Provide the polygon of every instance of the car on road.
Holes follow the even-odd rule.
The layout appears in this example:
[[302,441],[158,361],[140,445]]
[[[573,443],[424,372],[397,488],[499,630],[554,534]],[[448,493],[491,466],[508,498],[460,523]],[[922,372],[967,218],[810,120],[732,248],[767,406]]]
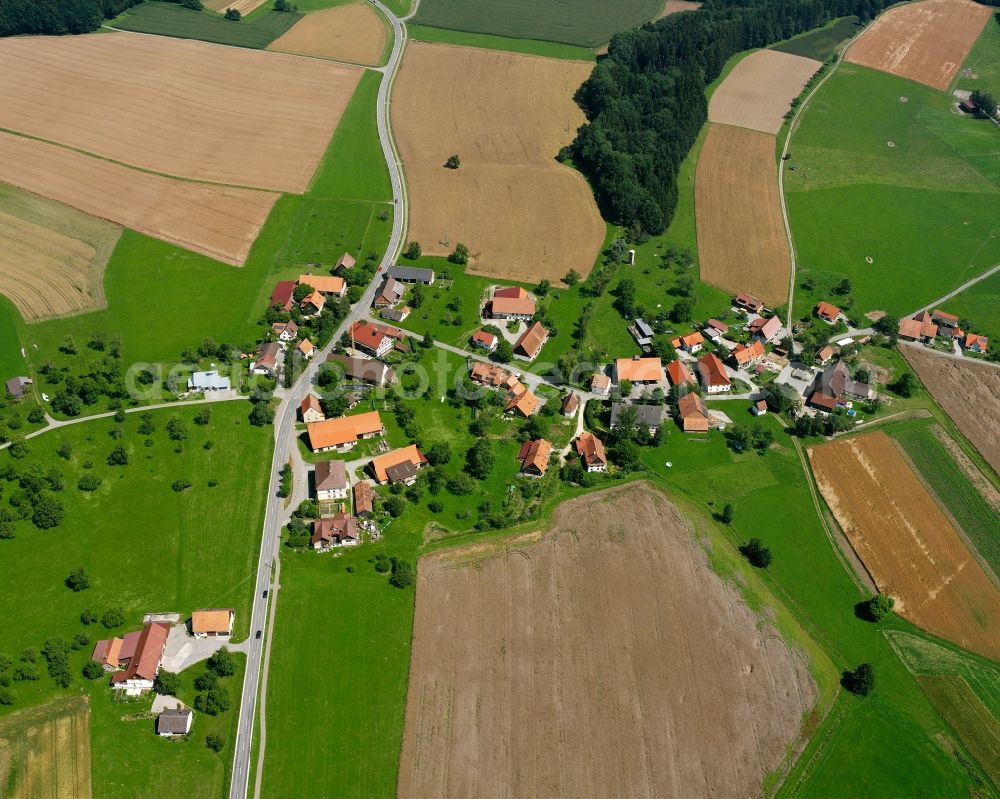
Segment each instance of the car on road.
[[269,590],[265,589],[262,594],[262,598],[265,598],[265,600],[268,596],[268,591]]
[[262,636],[262,632],[261,630],[257,630],[255,634],[255,638],[256,640],[260,640]]

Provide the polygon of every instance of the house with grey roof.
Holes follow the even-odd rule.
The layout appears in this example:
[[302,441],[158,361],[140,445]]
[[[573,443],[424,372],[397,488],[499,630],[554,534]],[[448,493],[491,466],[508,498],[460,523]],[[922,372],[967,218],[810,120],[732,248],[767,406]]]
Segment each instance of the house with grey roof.
[[217,370],[210,371],[200,371],[192,374],[188,381],[188,391],[215,391],[230,390],[231,386],[230,378],[222,376]]
[[158,716],[156,726],[158,735],[165,737],[172,737],[188,734],[191,730],[193,722],[193,711],[188,708],[179,707],[165,710]]
[[613,430],[618,424],[624,411],[629,408],[635,410],[635,425],[637,429],[647,428],[650,434],[654,434],[664,421],[665,417],[665,410],[663,405],[634,404],[623,402],[614,402],[612,405],[610,425]]
[[21,399],[26,392],[28,386],[33,384],[32,379],[22,376],[16,376],[6,381],[5,386],[8,394],[15,399]]
[[398,281],[405,283],[422,283],[428,285],[433,284],[435,277],[435,273],[432,269],[413,267],[409,267],[396,265],[388,268],[386,275]]

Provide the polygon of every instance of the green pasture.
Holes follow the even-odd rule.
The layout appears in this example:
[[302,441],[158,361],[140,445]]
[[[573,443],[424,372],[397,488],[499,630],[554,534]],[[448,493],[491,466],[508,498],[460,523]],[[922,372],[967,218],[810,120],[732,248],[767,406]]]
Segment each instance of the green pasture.
[[419,41],[482,48],[571,60],[595,60],[595,50],[591,48],[557,42],[469,32],[417,24],[409,24],[407,28],[410,39]]
[[987,23],[963,64],[963,69],[969,69],[976,77],[965,77],[960,70],[956,79],[955,88],[971,91],[977,89],[989,91],[996,97],[1000,92],[1000,12],[997,12]]
[[482,0],[422,0],[414,20],[418,25],[508,37],[551,41],[593,48],[607,42],[614,33],[637,27],[657,16],[663,9],[663,0],[621,0],[612,4],[599,0]]
[[[854,316],[873,310],[885,310],[898,315],[909,313],[1000,261],[1000,241],[995,207],[1000,197],[1000,163],[994,154],[998,131],[985,121],[966,118],[953,111],[948,96],[911,82],[850,64],[843,64],[815,95],[791,141],[789,167],[784,174],[787,202],[799,259],[796,293],[797,308],[806,309],[819,299],[830,299],[830,288],[845,276],[853,283]],[[812,290],[803,285],[810,277],[816,283]]]
[[814,29],[768,48],[778,51],[813,59],[819,61],[824,61],[834,54],[844,42],[856,35],[861,30],[857,16],[850,16],[837,19],[820,28]]
[[111,25],[122,30],[189,39],[196,39],[213,43],[257,49],[263,49],[293,26],[301,18],[301,14],[280,12],[268,10],[273,3],[267,3],[267,8],[238,22],[226,20],[220,15],[207,10],[197,11],[173,3],[156,1],[137,5],[115,18]]
[[991,345],[1000,340],[1000,273],[995,273],[984,280],[970,287],[953,298],[947,301],[947,310],[973,323],[972,330],[991,337]]
[[23,324],[19,314],[7,298],[0,296],[0,382],[6,382],[7,379],[23,372],[25,368],[25,362],[20,351],[20,331]]

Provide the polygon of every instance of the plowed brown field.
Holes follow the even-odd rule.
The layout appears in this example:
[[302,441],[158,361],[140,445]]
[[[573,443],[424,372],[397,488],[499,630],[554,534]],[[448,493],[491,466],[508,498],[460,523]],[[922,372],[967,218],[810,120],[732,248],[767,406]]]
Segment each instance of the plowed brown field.
[[243,265],[253,242],[278,196],[274,193],[186,182],[143,172],[42,142],[0,132],[0,177],[13,185],[72,206],[80,210],[234,265]]
[[901,5],[886,12],[848,48],[845,60],[916,81],[940,90],[947,89],[976,39],[993,13],[989,7],[969,0],[922,0],[918,2]]
[[[552,59],[481,49],[412,42],[407,48],[393,94],[392,119],[406,173],[411,203],[409,238],[420,242],[426,253],[444,255],[462,241],[471,251],[470,273],[536,282],[542,278],[559,280],[573,267],[583,276],[589,273],[607,230],[589,188],[580,173],[554,161],[560,148],[571,141],[584,117],[571,98],[593,68],[590,63]],[[444,167],[451,154],[459,154],[462,166],[455,171]]]
[[996,472],[1000,472],[1000,369],[968,359],[961,360],[933,355],[918,347],[904,345],[899,348],[930,393],[983,456]]
[[307,14],[288,31],[269,45],[268,50],[326,58],[368,65],[380,64],[387,39],[386,28],[378,14],[367,4],[356,3],[322,10]]
[[18,76],[16,80],[0,80],[0,128],[24,133],[155,172],[193,179],[301,193],[307,187],[361,74],[360,69],[317,60],[171,38],[127,33],[108,33],[92,36],[11,37],[0,40],[0,74]]
[[822,66],[820,62],[796,55],[770,50],[759,50],[742,59],[712,94],[709,104],[709,121],[775,134],[780,130],[792,100],[800,94],[811,76]]
[[783,225],[776,173],[774,136],[742,128],[711,124],[697,163],[695,189],[697,236],[702,279],[733,292],[749,291],[770,304],[779,304],[786,299],[791,266],[786,233]]
[[818,486],[852,546],[876,582],[879,590],[896,598],[896,609],[903,617],[937,635],[987,657],[1000,660],[1000,593],[886,434],[875,432],[810,448],[809,455]]
[[715,574],[683,518],[661,493],[644,484],[634,484],[568,501],[558,508],[547,531],[508,541],[443,552],[420,560],[413,646],[398,794],[401,799],[534,797],[557,798],[748,796],[760,794],[764,774],[780,765],[817,693],[803,655],[793,650],[743,602],[738,591]]

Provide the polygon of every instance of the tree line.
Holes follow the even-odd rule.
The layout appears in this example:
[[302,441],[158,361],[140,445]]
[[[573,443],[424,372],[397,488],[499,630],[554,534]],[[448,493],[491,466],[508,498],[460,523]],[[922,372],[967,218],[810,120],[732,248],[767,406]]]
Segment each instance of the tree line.
[[579,129],[575,141],[560,153],[589,177],[604,216],[612,222],[654,235],[662,232],[670,222],[677,206],[677,173],[707,119],[706,86],[719,77],[728,59],[743,50],[764,47],[847,15],[876,13],[889,4],[887,0],[709,0],[700,11],[674,15],[612,37],[607,57],[600,60],[575,97],[589,120]]
[[0,37],[24,34],[64,35],[85,33],[98,29],[105,19],[113,18],[127,9],[142,2],[142,0],[4,0],[0,5]]

